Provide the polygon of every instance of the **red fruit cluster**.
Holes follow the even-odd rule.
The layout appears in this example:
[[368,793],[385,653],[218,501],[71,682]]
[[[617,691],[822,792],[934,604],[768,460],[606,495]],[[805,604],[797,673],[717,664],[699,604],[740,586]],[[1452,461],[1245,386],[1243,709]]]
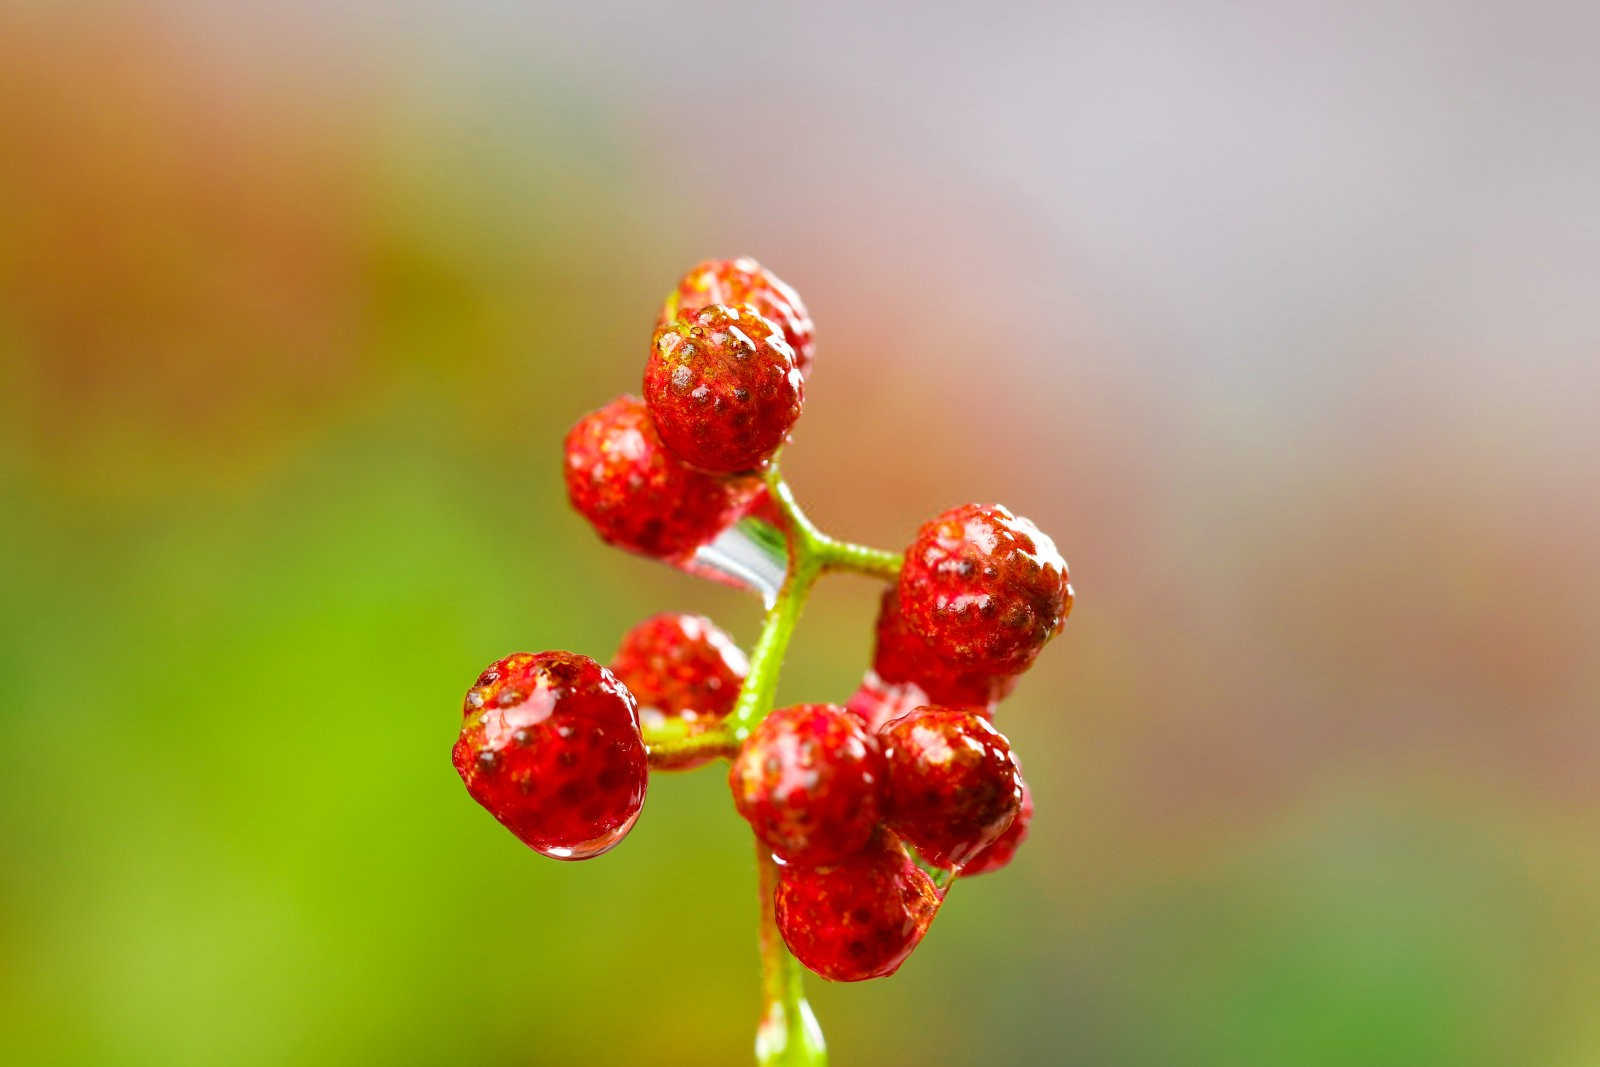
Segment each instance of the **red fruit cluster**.
[[790,582],[763,635],[748,706],[737,703],[751,666],[728,636],[701,615],[659,614],[626,633],[609,668],[570,652],[517,653],[492,664],[468,691],[452,760],[470,795],[531,848],[562,860],[598,856],[626,836],[641,812],[650,769],[684,769],[732,753],[729,783],[736,809],[780,867],[771,903],[778,930],[795,957],[828,980],[852,981],[891,975],[921,942],[953,879],[995,871],[1009,863],[1028,831],[1034,804],[1008,740],[993,724],[997,707],[1064,624],[1074,602],[1067,566],[1048,536],[1001,505],[966,504],[921,526],[879,608],[871,667],[849,704],[798,704],[758,717],[789,634],[809,581],[825,569],[890,570],[888,555],[812,536],[779,482],[771,494],[762,479],[801,414],[814,348],[813,323],[795,291],[751,259],[702,262],[684,276],[661,310],[643,372],[643,399],[625,394],[580,419],[566,436],[564,476],[570,502],[608,543],[703,574],[719,556],[702,550],[740,520],[763,520],[789,537]]
[[785,442],[802,409],[804,373],[809,372],[814,344],[811,320],[795,291],[750,258],[704,262],[686,274],[661,310],[644,373],[644,400],[625,395],[580,419],[565,438],[565,479],[569,500],[606,542],[707,576],[727,578],[696,564],[694,553],[746,515],[774,519],[765,487],[754,476]]
[[[652,736],[690,737],[716,727],[732,709],[749,668],[744,652],[719,628],[704,616],[664,613],[642,621],[625,635],[611,665],[612,672],[632,693],[638,702],[641,725]],[[655,758],[654,766],[659,769],[688,769],[714,758],[709,753],[695,756]]]
[[453,750],[453,762],[470,795],[527,845],[546,856],[572,860],[590,858],[609,850],[630,831],[642,808],[647,786],[647,764],[634,699],[607,669],[587,657],[558,651],[508,656],[487,668],[464,698],[464,725]]
[[657,328],[664,327],[709,305],[746,305],[781,329],[785,339],[794,352],[797,366],[802,376],[809,376],[813,362],[815,340],[812,320],[798,294],[787,284],[748,256],[735,259],[705,261],[687,272],[665,302],[657,321]]
[[832,980],[851,981],[885,976],[896,970],[924,935],[943,895],[905,849],[913,845],[928,864],[955,870],[981,855],[1010,829],[1021,808],[1024,788],[1007,740],[977,711],[922,706],[892,720],[875,734],[847,710],[831,705],[802,705],[774,711],[756,728],[735,759],[729,778],[735,805],[764,846],[784,864],[776,897],[778,927],[790,949],[811,969]]

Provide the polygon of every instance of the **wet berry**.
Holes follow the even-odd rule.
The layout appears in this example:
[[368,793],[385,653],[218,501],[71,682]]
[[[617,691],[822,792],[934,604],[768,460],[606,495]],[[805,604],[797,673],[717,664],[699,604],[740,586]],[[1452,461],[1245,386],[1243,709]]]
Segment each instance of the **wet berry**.
[[644,375],[644,397],[661,438],[679,458],[707,472],[730,474],[761,468],[787,439],[802,410],[803,384],[792,349],[775,325],[748,307],[713,304],[658,329]]
[[814,342],[813,323],[799,296],[791,287],[750,257],[740,257],[732,260],[708,260],[697,265],[685,274],[663,305],[657,323],[658,329],[711,304],[735,305],[745,304],[779,327],[795,354],[796,364],[802,376],[809,376],[813,362]]
[[1021,806],[1016,817],[1006,831],[997,839],[970,859],[963,867],[961,873],[962,877],[970,877],[999,870],[1010,863],[1017,849],[1026,838],[1034,811],[1031,790],[1023,782]]
[[[646,619],[627,632],[611,664],[611,670],[636,698],[641,726],[647,735],[689,737],[713,728],[731,711],[749,667],[744,654],[725,633],[704,616],[668,613]],[[662,769],[688,769],[712,758],[709,754],[670,760],[654,754],[652,766]]]
[[729,780],[736,809],[750,824],[757,838],[784,862],[816,866],[836,862],[866,846],[878,823],[885,765],[878,744],[855,717],[836,705],[811,704],[787,707],[770,713],[754,730],[731,765]]
[[599,855],[619,843],[636,821],[646,794],[647,763],[633,696],[608,670],[587,657],[567,652],[511,655],[489,666],[466,695],[464,723],[452,753],[454,765],[472,797],[527,845],[546,856],[577,860]]
[[901,610],[898,590],[892,587],[884,591],[877,620],[873,668],[879,678],[889,684],[910,684],[921,690],[928,698],[920,703],[981,709],[991,718],[993,706],[1014,690],[1017,680],[1015,675],[997,674],[948,662],[939,656],[922,637],[906,626]]
[[587,518],[604,541],[653,558],[681,562],[737,519],[763,487],[754,480],[730,481],[692,469],[664,447],[641,399],[624,395],[579,420],[567,435],[565,446],[565,481],[571,505]]
[[918,867],[894,835],[881,831],[868,847],[834,866],[818,868],[789,865],[782,869],[774,900],[778,929],[791,952],[813,972],[832,981],[856,981],[892,975],[922,940],[943,899],[927,874]]
[[889,825],[915,846],[925,860],[936,867],[957,868],[989,846],[1011,825],[1021,807],[1023,789],[1021,775],[1006,738],[981,716],[969,711],[925,706],[889,722],[880,732],[888,774],[887,808]]
[[924,639],[940,658],[973,670],[996,674],[1016,674],[1026,669],[1051,637],[1060,632],[1074,600],[1067,566],[1049,537],[1030,522],[1001,506],[969,504],[950,510],[923,526],[905,556],[898,587],[900,604],[906,626]]
[[869,733],[877,733],[886,723],[914,709],[931,703],[926,693],[913,683],[887,683],[874,671],[869,669],[857,689],[845,704],[846,710],[865,726]]

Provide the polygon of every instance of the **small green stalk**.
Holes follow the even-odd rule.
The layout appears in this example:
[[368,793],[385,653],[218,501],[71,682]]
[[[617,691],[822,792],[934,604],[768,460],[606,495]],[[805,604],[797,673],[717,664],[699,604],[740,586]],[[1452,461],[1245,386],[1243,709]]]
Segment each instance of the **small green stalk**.
[[760,916],[759,941],[762,971],[763,1011],[754,1042],[758,1067],[826,1067],[828,1060],[824,1039],[816,1017],[804,996],[802,966],[787,950],[776,927],[773,899],[778,880],[778,870],[773,858],[757,845]]
[[[821,532],[803,513],[774,461],[763,476],[782,518],[789,562],[783,585],[769,609],[750,657],[749,671],[731,713],[717,729],[693,735],[670,729],[648,733],[645,738],[651,756],[656,759],[704,754],[731,758],[773,707],[781,669],[796,626],[815,582],[824,572],[847,571],[895,581],[903,561],[901,555],[835,539]],[[777,928],[773,901],[779,875],[775,860],[758,844],[760,907],[759,945],[762,963],[763,1012],[756,1036],[756,1056],[759,1067],[826,1067],[827,1057],[822,1031],[803,993],[803,967],[788,951]]]

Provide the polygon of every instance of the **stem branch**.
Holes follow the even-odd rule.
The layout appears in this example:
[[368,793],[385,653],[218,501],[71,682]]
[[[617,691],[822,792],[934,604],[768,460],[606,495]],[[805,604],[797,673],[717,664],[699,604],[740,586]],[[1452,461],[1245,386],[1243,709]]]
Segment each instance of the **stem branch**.
[[756,1059],[760,1067],[826,1067],[827,1057],[823,1036],[814,1014],[804,997],[802,965],[787,951],[776,926],[773,901],[779,875],[776,863],[758,842],[758,862],[760,921],[758,941],[762,968],[763,1011],[756,1037]]
[[[818,529],[802,511],[774,461],[763,476],[782,521],[789,562],[784,582],[768,611],[750,657],[750,668],[732,711],[719,729],[689,738],[662,738],[650,751],[663,759],[697,750],[732,756],[773,707],[782,664],[795,628],[815,581],[826,571],[850,571],[893,581],[899,575],[901,555],[833,539]],[[756,1038],[756,1057],[760,1067],[826,1067],[827,1057],[821,1030],[803,994],[803,968],[783,943],[776,925],[773,900],[779,877],[776,862],[758,842],[763,1011]]]

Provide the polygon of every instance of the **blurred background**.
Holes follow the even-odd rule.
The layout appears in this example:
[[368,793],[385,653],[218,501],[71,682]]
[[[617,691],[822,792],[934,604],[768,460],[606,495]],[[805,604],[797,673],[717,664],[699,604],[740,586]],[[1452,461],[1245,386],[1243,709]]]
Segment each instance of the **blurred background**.
[[[692,262],[748,252],[800,289],[819,326],[818,364],[785,470],[817,520],[838,535],[895,548],[929,515],[967,499],[1001,500],[1051,531],[1071,564],[1079,601],[1068,628],[1001,712],[1039,801],[1031,839],[1006,873],[960,884],[923,946],[891,981],[811,988],[837,1064],[1589,1065],[1600,1061],[1600,562],[1600,137],[1596,7],[1580,3],[863,5],[308,3],[9,5],[0,14],[0,1060],[52,1064],[747,1064],[757,1005],[752,851],[717,770],[656,779],[637,831],[602,862],[555,865],[521,847],[467,798],[448,762],[462,691],[487,662],[514,649],[570,648],[605,660],[628,625],[657,610],[707,611],[745,641],[759,622],[754,599],[606,549],[565,505],[559,441],[578,415],[637,385],[657,303]],[[784,699],[843,699],[867,664],[875,588],[839,577],[814,598],[781,689]]]

